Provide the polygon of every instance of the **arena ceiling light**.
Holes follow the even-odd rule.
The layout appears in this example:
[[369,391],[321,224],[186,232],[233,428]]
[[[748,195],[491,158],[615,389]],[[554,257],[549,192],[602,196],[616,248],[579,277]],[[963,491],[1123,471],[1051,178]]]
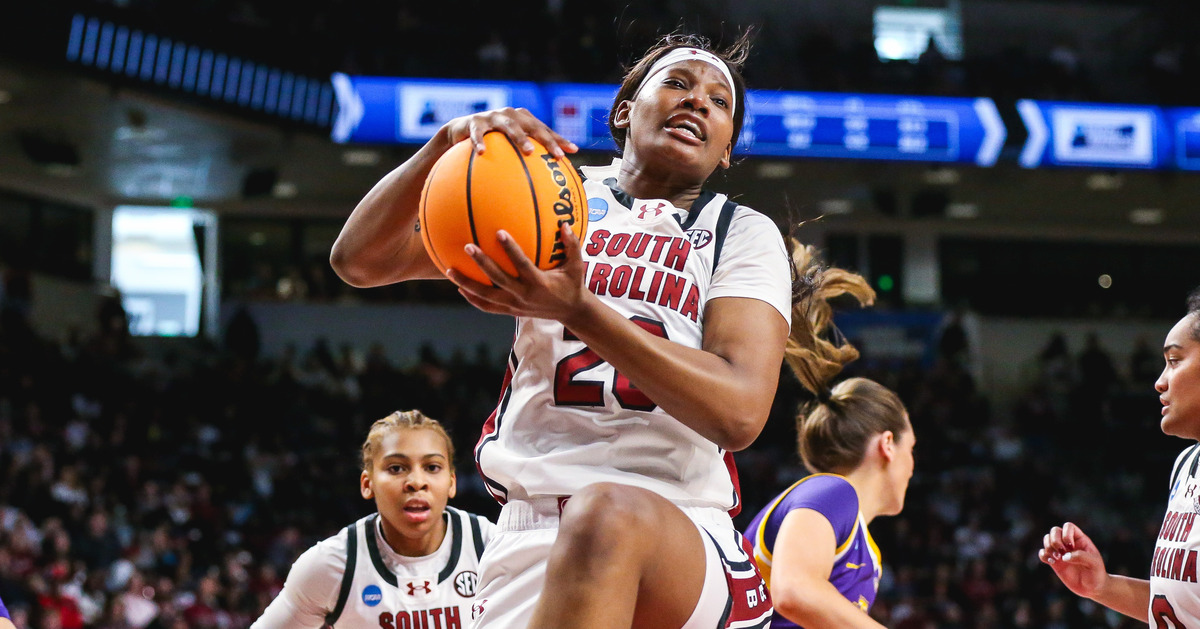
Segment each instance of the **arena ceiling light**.
[[1165,217],[1165,213],[1163,209],[1155,208],[1139,208],[1131,211],[1129,215],[1129,219],[1132,223],[1140,225],[1157,225],[1162,223]]
[[844,215],[852,213],[854,208],[852,201],[847,199],[826,199],[818,203],[818,212],[822,215]]

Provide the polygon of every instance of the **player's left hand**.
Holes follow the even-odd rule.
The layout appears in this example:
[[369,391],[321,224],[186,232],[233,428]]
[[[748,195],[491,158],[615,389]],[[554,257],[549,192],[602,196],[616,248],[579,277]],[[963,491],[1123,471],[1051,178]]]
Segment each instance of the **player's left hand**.
[[447,271],[447,277],[459,287],[459,291],[469,303],[485,312],[566,321],[574,315],[589,294],[583,287],[584,268],[580,243],[568,224],[559,228],[566,255],[564,264],[552,270],[541,270],[532,263],[508,233],[502,230],[497,233],[497,239],[517,271],[517,276],[509,275],[473,243],[466,246],[466,252],[487,276],[494,286],[489,286],[476,281],[453,269]]

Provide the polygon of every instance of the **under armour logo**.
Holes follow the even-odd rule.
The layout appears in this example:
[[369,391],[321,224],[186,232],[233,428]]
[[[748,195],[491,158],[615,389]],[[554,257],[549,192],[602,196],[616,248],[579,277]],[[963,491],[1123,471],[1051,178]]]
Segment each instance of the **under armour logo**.
[[1193,496],[1197,488],[1197,485],[1189,485],[1185,493],[1185,497],[1190,498]]
[[488,599],[481,599],[474,602],[472,606],[472,620],[478,619],[484,612],[484,606]]
[[408,591],[408,596],[414,596],[419,588],[421,590],[426,594],[432,593],[431,582],[427,580],[419,582],[415,582],[411,581],[407,583]]
[[652,207],[647,204],[643,204],[639,209],[639,213],[638,220],[647,220],[647,214],[652,212],[650,218],[654,218],[662,214],[663,211],[667,204],[663,201],[659,201],[656,205]]

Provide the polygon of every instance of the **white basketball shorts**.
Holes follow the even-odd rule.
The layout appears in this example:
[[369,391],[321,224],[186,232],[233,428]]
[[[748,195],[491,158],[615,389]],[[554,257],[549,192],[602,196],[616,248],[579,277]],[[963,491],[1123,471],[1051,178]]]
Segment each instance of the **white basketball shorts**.
[[[482,557],[480,567],[480,582],[472,612],[474,629],[526,629],[543,588],[547,561],[558,531],[560,507],[560,499],[549,498],[530,501],[512,501],[504,506],[498,520],[498,527]],[[681,508],[697,526],[706,549],[706,574],[701,596],[693,613],[682,629],[764,629],[770,625],[772,608],[766,586],[727,514],[713,508]]]

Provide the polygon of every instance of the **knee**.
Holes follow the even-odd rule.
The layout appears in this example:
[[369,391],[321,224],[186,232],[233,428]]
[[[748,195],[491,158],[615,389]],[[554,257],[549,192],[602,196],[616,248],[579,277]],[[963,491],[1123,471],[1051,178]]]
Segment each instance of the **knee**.
[[643,489],[612,483],[595,483],[574,494],[564,507],[560,524],[559,536],[565,542],[578,549],[593,548],[611,550],[618,547],[636,544],[644,535],[631,533],[652,530],[657,496]]

